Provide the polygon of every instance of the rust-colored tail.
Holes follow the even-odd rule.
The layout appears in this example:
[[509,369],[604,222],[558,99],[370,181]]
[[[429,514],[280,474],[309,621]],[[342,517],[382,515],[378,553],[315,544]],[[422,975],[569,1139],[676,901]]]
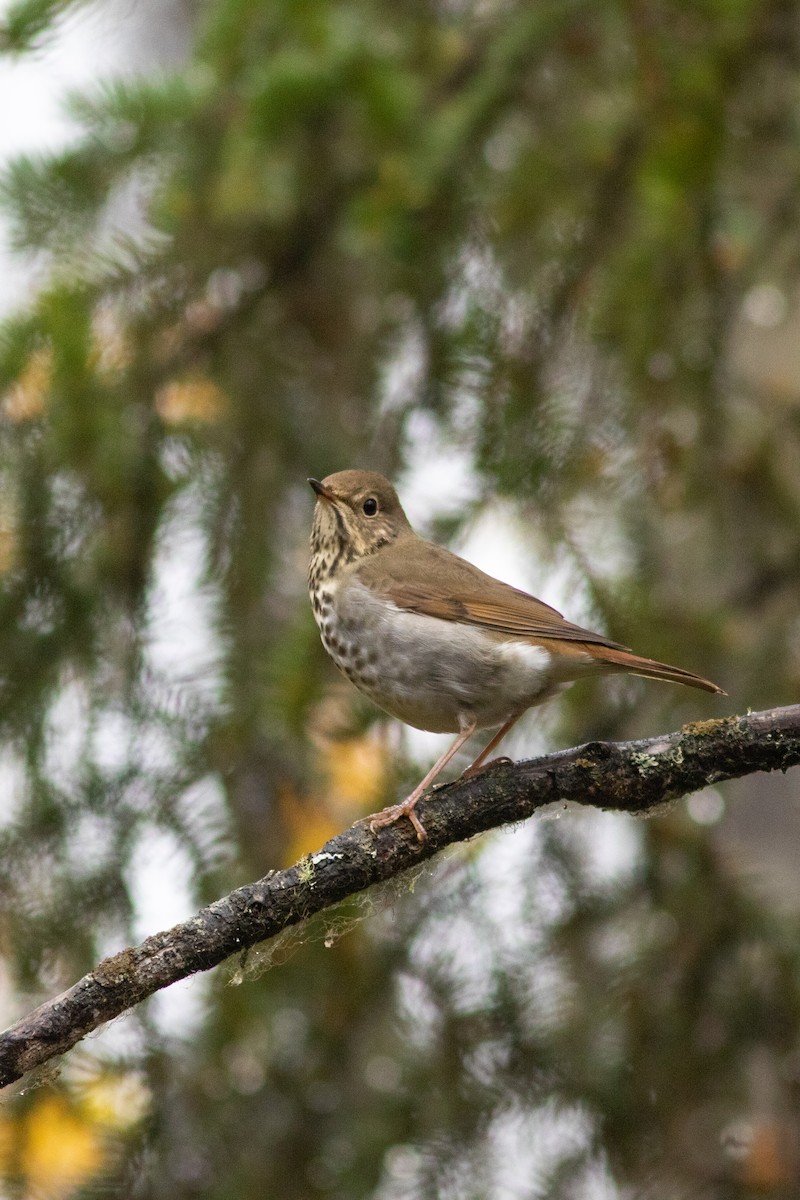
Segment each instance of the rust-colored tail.
[[585,647],[599,663],[638,675],[650,678],[674,682],[718,694],[726,695],[723,689],[712,682],[689,671],[640,656],[628,651],[601,645],[586,645]]

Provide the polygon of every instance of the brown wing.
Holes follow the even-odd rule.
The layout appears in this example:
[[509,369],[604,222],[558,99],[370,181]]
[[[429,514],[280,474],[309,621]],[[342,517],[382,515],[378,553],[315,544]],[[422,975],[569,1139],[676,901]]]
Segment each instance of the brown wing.
[[379,552],[358,565],[358,573],[371,589],[404,610],[458,623],[474,625],[500,633],[539,641],[553,639],[572,644],[575,653],[586,652],[602,670],[627,671],[647,677],[676,682],[711,692],[724,694],[717,685],[689,671],[640,656],[603,636],[568,622],[557,610],[528,594],[489,576],[476,567],[448,551],[410,535],[393,543],[394,553],[387,559]]
[[364,561],[357,572],[371,588],[402,609],[455,622],[475,625],[509,635],[539,639],[555,638],[623,650],[628,649],[602,635],[569,623],[557,610],[528,594],[494,578],[445,549],[412,536],[393,543],[398,549],[402,546],[406,553],[401,556],[395,551],[387,560],[379,553]]

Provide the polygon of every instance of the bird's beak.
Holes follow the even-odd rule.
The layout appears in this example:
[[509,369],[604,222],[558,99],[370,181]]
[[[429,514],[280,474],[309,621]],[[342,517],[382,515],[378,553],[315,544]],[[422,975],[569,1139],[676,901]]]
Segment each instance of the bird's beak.
[[309,477],[307,481],[317,496],[331,503],[336,504],[338,498],[319,481]]

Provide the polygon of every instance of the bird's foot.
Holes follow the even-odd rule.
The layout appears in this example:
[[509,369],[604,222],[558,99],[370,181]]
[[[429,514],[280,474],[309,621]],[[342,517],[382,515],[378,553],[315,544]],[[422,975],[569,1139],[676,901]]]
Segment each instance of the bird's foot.
[[370,831],[374,833],[380,828],[386,827],[405,817],[409,819],[414,828],[418,842],[423,843],[427,840],[427,833],[415,810],[420,795],[413,793],[407,799],[400,803],[390,806],[371,816],[364,818],[369,824]]
[[509,764],[513,761],[510,757],[503,755],[482,763],[479,762],[467,767],[460,777],[461,780],[468,780],[486,771],[491,768],[501,764]]

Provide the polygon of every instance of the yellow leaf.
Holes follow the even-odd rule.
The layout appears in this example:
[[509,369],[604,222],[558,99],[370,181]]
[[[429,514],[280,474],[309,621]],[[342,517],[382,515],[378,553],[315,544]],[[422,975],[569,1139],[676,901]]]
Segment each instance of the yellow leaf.
[[103,1153],[101,1138],[89,1122],[78,1116],[61,1096],[53,1094],[44,1097],[28,1114],[24,1127],[20,1166],[28,1184],[28,1191],[48,1200],[59,1200],[93,1176],[102,1167]]
[[316,849],[348,825],[358,816],[369,812],[381,804],[385,787],[387,754],[383,742],[370,732],[360,736],[342,739],[331,739],[317,735],[316,741],[320,758],[320,769],[324,782],[315,794],[301,797],[292,787],[285,786],[278,791],[281,813],[289,835],[286,859],[291,862]]
[[342,824],[331,811],[325,801],[314,796],[301,797],[291,786],[283,785],[276,790],[282,818],[288,834],[287,846],[284,857],[287,864],[296,861],[325,843],[341,829]]
[[2,402],[4,414],[12,421],[17,422],[32,420],[40,416],[45,409],[52,380],[52,351],[48,348],[40,348],[32,353],[19,377],[6,393]]
[[135,1073],[130,1072],[120,1075],[104,1074],[90,1082],[81,1097],[82,1110],[92,1123],[117,1131],[123,1131],[138,1123],[150,1108],[150,1094],[141,1077]]
[[349,812],[362,811],[375,805],[382,796],[385,782],[386,764],[385,747],[373,736],[366,734],[358,737],[328,742],[322,749],[322,764],[328,779],[328,789],[331,801],[340,811]]
[[166,425],[177,425],[189,422],[211,423],[223,416],[227,406],[227,400],[223,392],[213,381],[198,375],[170,381],[161,387],[156,394],[156,409]]
[[0,1110],[0,1171],[7,1171],[13,1160],[13,1151],[16,1143],[17,1125],[6,1109],[5,1113]]
[[92,345],[90,361],[99,376],[108,382],[114,382],[133,362],[133,348],[129,335],[113,312],[106,307],[96,315],[92,330]]

